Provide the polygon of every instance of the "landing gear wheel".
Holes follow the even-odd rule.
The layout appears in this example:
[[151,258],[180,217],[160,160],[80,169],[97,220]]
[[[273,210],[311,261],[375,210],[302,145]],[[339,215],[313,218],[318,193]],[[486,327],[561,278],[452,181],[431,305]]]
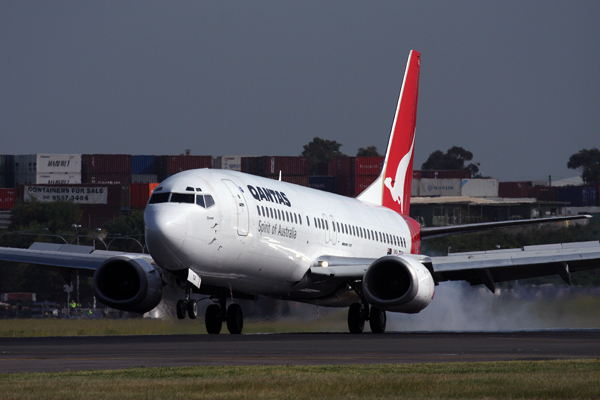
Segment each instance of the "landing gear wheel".
[[370,314],[369,323],[372,333],[384,333],[386,328],[386,314],[385,310],[382,310],[375,307],[371,307]]
[[186,314],[186,302],[183,300],[178,300],[176,306],[177,315],[178,319],[184,319]]
[[348,314],[348,326],[351,333],[359,334],[363,332],[365,320],[362,315],[362,305],[359,303],[355,303],[350,306]]
[[230,305],[227,311],[227,325],[228,331],[232,334],[241,334],[243,327],[243,315],[242,310],[240,305],[235,303]]
[[206,329],[209,334],[219,334],[221,330],[222,326],[222,321],[220,315],[221,310],[218,304],[212,304],[207,307],[205,315],[205,323]]
[[187,305],[187,309],[188,315],[190,319],[196,319],[198,312],[197,302],[193,300],[189,300]]

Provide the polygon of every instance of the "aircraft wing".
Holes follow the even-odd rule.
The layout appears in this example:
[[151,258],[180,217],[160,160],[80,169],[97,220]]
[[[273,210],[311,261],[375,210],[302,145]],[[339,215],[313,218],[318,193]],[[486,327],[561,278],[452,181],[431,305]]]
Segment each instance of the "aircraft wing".
[[[559,274],[569,285],[571,280],[570,273],[594,269],[600,269],[600,242],[596,241],[558,244],[527,246],[522,248],[460,253],[444,256],[432,257],[417,255],[405,254],[400,256],[413,258],[425,265],[431,272],[436,284],[447,281],[467,281],[472,285],[485,284],[491,291],[495,291],[495,283],[505,281],[553,275]],[[309,271],[314,280],[332,280],[336,281],[361,280],[367,269],[377,259],[367,258],[351,258],[331,256],[322,256],[315,260]]]
[[545,276],[558,274],[570,285],[570,273],[575,272],[600,268],[600,241],[582,242],[528,246],[518,249],[494,250],[489,251],[458,253],[440,257],[430,257],[435,282],[464,280],[474,285],[484,284],[492,291],[494,291],[496,282]]
[[421,227],[421,239],[430,239],[450,235],[484,231],[487,230],[526,225],[530,225],[544,223],[553,223],[574,220],[591,218],[591,215],[575,215],[571,216],[554,217],[529,219],[491,222],[457,225],[434,227]]
[[112,251],[94,250],[93,246],[85,246],[64,244],[44,243],[36,242],[27,249],[12,248],[0,247],[0,261],[18,262],[46,266],[60,267],[62,273],[64,270],[80,272],[85,275],[92,276],[95,270],[105,261],[110,258],[117,256],[136,258],[141,258],[156,266],[151,256],[147,254],[118,252]]

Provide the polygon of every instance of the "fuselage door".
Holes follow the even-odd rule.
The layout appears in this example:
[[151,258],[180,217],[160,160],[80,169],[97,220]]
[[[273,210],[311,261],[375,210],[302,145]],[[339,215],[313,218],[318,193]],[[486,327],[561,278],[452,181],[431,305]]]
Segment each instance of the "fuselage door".
[[331,235],[332,240],[332,244],[334,244],[334,246],[337,242],[337,230],[336,222],[333,216],[331,214],[330,217],[331,227],[332,229],[330,230],[332,237]]
[[238,235],[243,236],[247,236],[249,229],[249,214],[247,204],[242,189],[231,180],[223,179],[223,181],[231,193],[234,199],[236,205],[237,223],[237,229]]

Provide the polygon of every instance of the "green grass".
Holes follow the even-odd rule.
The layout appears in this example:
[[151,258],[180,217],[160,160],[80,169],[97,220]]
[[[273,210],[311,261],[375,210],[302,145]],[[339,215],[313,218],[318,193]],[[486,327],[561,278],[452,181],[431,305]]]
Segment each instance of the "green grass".
[[184,399],[395,399],[403,398],[444,399],[484,398],[493,399],[513,398],[586,399],[600,398],[600,360],[595,360],[535,362],[531,361],[475,363],[322,366],[202,367],[163,368],[140,368],[112,371],[85,371],[79,372],[0,374],[0,397],[4,399],[149,399],[155,398]]
[[[0,320],[0,337],[28,337],[125,335],[193,334],[205,334],[204,318],[200,317],[195,320],[184,319],[186,320],[130,319],[100,319],[96,320],[78,319],[5,319]],[[286,319],[270,322],[257,322],[247,321],[244,325],[244,333],[280,333],[303,332],[346,332],[346,311],[340,312],[306,321],[304,320]],[[227,329],[224,323],[222,333],[227,333]]]

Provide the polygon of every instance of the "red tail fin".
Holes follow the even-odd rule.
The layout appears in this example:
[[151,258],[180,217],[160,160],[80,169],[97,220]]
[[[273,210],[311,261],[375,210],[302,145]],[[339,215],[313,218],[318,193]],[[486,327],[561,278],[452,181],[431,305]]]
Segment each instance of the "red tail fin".
[[412,177],[418,91],[420,68],[420,53],[413,50],[409,55],[403,83],[398,102],[394,121],[390,135],[385,158],[381,174],[373,184],[357,197],[361,200],[385,206],[405,215],[409,214]]

